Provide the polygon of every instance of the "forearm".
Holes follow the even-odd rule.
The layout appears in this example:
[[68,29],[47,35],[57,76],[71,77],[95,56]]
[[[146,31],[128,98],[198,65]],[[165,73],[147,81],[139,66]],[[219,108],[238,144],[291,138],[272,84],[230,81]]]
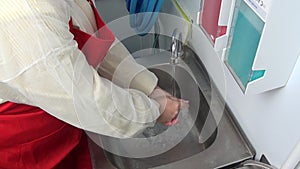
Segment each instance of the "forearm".
[[[98,76],[97,72],[78,57],[78,59],[72,60],[64,60],[61,62],[67,64],[53,67],[50,64],[48,68],[42,64],[38,64],[14,79],[1,86],[1,96],[5,96],[5,99],[26,104],[37,106],[43,109],[48,113],[66,122],[79,128],[97,133],[114,137],[129,137],[149,126],[151,127],[160,114],[158,107],[155,102],[151,100],[145,95],[135,90],[125,90],[113,84],[109,81]],[[68,63],[76,62],[74,65],[75,70],[67,70]]]
[[157,84],[157,77],[143,66],[136,63],[132,56],[123,44],[117,40],[116,40],[110,49],[104,60],[99,67],[98,72],[104,77],[111,80],[116,84],[125,88],[130,88],[139,90],[148,95],[151,93]]

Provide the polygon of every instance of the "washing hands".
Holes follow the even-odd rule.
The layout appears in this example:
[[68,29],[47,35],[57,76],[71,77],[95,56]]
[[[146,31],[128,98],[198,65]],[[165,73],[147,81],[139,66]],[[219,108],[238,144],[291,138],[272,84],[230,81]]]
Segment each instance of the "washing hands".
[[189,106],[189,101],[187,100],[177,98],[171,95],[171,94],[157,86],[154,90],[149,96],[152,99],[156,101],[160,105],[159,110],[161,114],[157,120],[158,122],[163,124],[167,126],[171,126],[177,123],[178,121],[177,116],[181,109],[188,108]]

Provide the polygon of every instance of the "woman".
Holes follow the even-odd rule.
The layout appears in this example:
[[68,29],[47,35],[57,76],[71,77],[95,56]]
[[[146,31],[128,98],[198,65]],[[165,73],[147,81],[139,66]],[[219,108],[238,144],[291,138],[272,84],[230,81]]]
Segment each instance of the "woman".
[[143,67],[135,63],[124,46],[116,41],[113,35],[101,20],[91,0],[15,0],[11,1],[0,1],[0,123],[0,168],[7,168],[11,169],[18,168],[26,169],[69,168],[87,169],[92,168],[89,155],[86,136],[81,129],[117,138],[131,137],[146,127],[153,125],[156,119],[162,123],[169,123],[177,115],[181,100],[171,96],[157,86],[157,77]]

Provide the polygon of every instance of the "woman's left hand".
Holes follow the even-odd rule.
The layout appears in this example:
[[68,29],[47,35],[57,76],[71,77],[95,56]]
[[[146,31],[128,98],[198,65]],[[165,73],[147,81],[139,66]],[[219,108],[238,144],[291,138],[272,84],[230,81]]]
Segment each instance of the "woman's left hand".
[[161,114],[157,120],[159,122],[165,125],[169,126],[174,124],[177,122],[177,118],[179,111],[180,113],[181,108],[185,108],[189,107],[189,101],[177,98],[173,96],[169,93],[162,89],[158,87],[156,87],[149,97],[153,99],[158,102],[160,106],[160,110]]

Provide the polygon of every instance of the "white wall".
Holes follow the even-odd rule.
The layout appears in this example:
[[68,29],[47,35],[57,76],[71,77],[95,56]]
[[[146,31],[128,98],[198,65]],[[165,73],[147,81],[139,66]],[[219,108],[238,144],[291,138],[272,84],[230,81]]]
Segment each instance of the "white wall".
[[227,102],[248,137],[258,153],[259,158],[261,154],[265,154],[273,165],[280,167],[284,162],[297,143],[300,138],[300,104],[299,100],[300,96],[300,60],[298,59],[295,69],[286,87],[258,95],[246,96],[242,94],[239,87],[231,76],[228,71],[226,71],[227,77]]

